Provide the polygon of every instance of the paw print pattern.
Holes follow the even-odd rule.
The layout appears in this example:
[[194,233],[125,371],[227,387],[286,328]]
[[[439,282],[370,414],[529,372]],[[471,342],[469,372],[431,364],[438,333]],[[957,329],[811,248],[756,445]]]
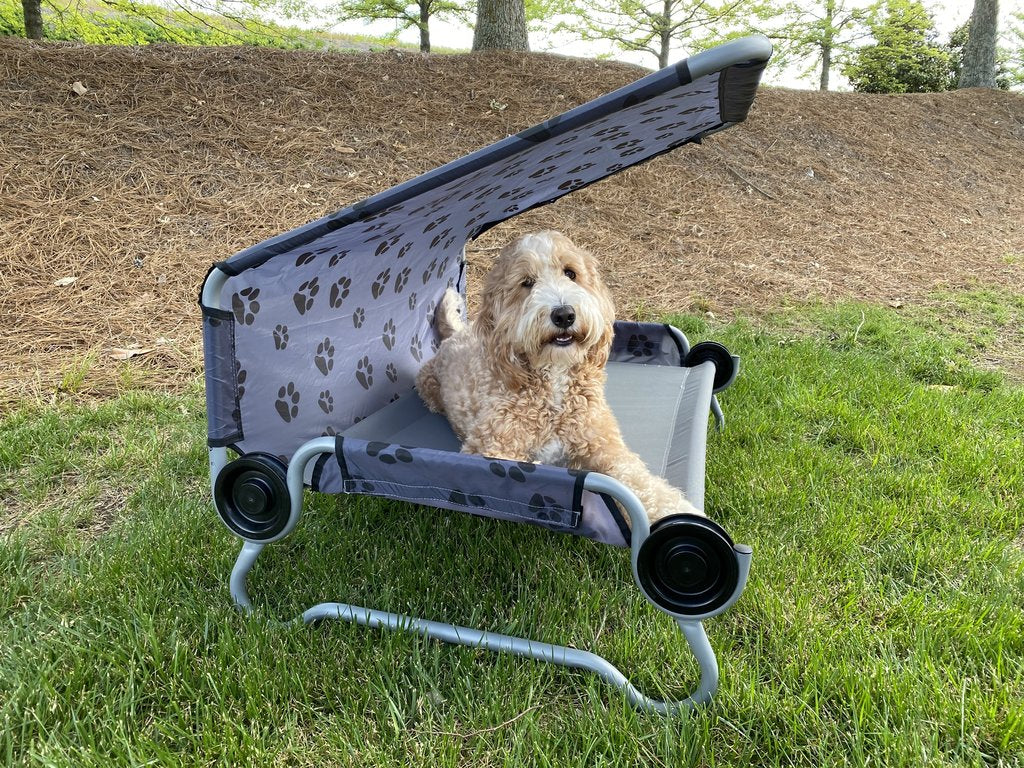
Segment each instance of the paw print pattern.
[[334,408],[334,399],[330,390],[326,390],[319,393],[318,404],[325,414],[329,414],[333,412]]
[[385,373],[388,379],[393,383],[397,383],[398,377],[398,372],[396,367],[393,363],[389,363],[385,369]]
[[385,324],[383,331],[382,340],[387,350],[390,351],[394,346],[396,339],[396,330],[395,325],[392,319],[389,319]]
[[299,410],[300,393],[296,389],[293,382],[289,382],[285,385],[280,387],[275,405],[276,411],[285,422],[290,422],[298,416]]
[[351,279],[345,275],[332,284],[329,296],[329,303],[332,309],[337,309],[341,307],[344,300],[350,294],[351,284]]
[[371,292],[374,299],[378,299],[383,293],[390,279],[391,275],[390,269],[388,268],[379,273],[371,288]]
[[258,299],[261,290],[257,288],[247,287],[232,295],[232,307],[233,313],[237,322],[242,325],[252,325],[256,317],[260,310],[260,305]]
[[329,337],[325,337],[317,346],[314,361],[316,366],[325,377],[333,370],[335,349]]
[[558,503],[556,499],[536,493],[530,498],[529,507],[536,519],[559,525],[569,521],[569,517],[568,511]]
[[414,457],[410,451],[408,446],[397,446],[380,442],[369,442],[366,447],[367,454],[371,457],[374,457],[383,463],[391,465],[398,463],[413,463]]
[[279,324],[275,326],[272,334],[276,350],[285,350],[288,344],[289,336],[287,325]]
[[245,383],[247,379],[247,371],[241,368],[240,364],[236,359],[235,363],[237,392],[238,398],[240,400],[245,396]]
[[316,254],[311,251],[300,253],[295,262],[295,266],[298,267],[304,266],[310,263],[314,260]]
[[373,383],[373,366],[368,357],[369,356],[365,356],[358,361],[355,377],[357,381],[364,389],[369,390]]
[[329,267],[332,268],[336,266],[342,260],[349,255],[349,250],[343,250],[332,255],[329,261]]
[[396,275],[394,286],[394,291],[396,294],[400,294],[408,282],[409,277],[411,273],[411,268],[406,267]]
[[309,280],[302,283],[293,297],[293,301],[300,315],[303,315],[313,307],[314,298],[319,291],[319,284],[317,276]]
[[361,328],[365,321],[365,309],[361,308],[357,308],[353,314],[353,323],[355,328]]
[[497,461],[492,461],[489,466],[492,473],[502,478],[507,477],[515,482],[526,483],[526,474],[535,472],[536,468],[533,464],[525,462],[516,462],[507,466]]
[[485,500],[479,496],[466,494],[459,491],[452,491],[449,496],[449,502],[466,507],[485,508],[486,504]]
[[627,343],[627,350],[633,357],[650,357],[654,355],[655,351],[655,345],[645,334],[635,334],[631,335]]
[[417,294],[418,293],[414,292],[410,294],[408,301],[409,310],[411,311],[415,310],[417,303]]
[[410,352],[417,363],[422,361],[422,343],[418,334],[416,334],[413,339],[410,345]]
[[427,268],[422,275],[422,281],[423,285],[427,285],[432,277],[433,273],[437,266],[438,261],[435,257],[430,263]]

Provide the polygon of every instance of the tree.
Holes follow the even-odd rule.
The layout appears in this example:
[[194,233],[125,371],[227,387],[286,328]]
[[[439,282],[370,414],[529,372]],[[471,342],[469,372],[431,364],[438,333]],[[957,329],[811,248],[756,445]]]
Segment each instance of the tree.
[[39,40],[43,38],[44,32],[41,5],[41,0],[22,0],[22,6],[24,15],[25,33],[27,38]]
[[477,16],[474,30],[473,51],[489,50],[491,49],[525,51],[529,50],[525,5],[524,0],[477,0]]
[[958,88],[981,87],[996,88],[996,47],[998,35],[998,0],[975,0],[973,12],[971,17],[967,43],[965,47],[962,67]]
[[399,23],[394,35],[410,28],[417,28],[419,32],[421,52],[430,52],[430,34],[429,27],[430,19],[434,17],[453,17],[466,21],[467,9],[465,4],[454,0],[417,0],[411,3],[404,0],[344,0],[334,8],[339,20],[393,20]]
[[842,65],[847,56],[854,50],[857,42],[869,34],[864,23],[868,17],[870,8],[867,3],[856,0],[795,0],[784,5],[773,14],[774,26],[767,32],[776,44],[776,66],[813,57],[816,62],[810,71],[818,68],[818,86],[821,91],[828,91],[833,66]]
[[698,50],[708,46],[708,37],[720,39],[723,34],[698,35],[698,31],[711,32],[715,27],[724,28],[736,17],[743,0],[603,0],[576,0],[565,5],[564,12],[576,18],[574,23],[563,22],[556,26],[556,31],[570,31],[584,41],[608,41],[621,50],[645,53],[656,57],[660,69],[670,64],[672,47],[677,46]]
[[856,91],[876,93],[930,92],[947,90],[952,84],[952,57],[948,48],[936,43],[938,35],[933,20],[919,0],[886,0],[868,22],[875,43],[856,49],[842,70]]

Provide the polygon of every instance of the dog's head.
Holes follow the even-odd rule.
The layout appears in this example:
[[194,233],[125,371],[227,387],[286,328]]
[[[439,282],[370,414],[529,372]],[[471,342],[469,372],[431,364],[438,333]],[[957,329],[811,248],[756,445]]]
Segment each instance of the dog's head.
[[523,236],[505,248],[485,278],[481,312],[477,321],[493,350],[499,372],[512,387],[523,376],[548,368],[604,367],[610,350],[614,317],[614,307],[610,293],[601,278],[595,258],[558,232],[547,231]]

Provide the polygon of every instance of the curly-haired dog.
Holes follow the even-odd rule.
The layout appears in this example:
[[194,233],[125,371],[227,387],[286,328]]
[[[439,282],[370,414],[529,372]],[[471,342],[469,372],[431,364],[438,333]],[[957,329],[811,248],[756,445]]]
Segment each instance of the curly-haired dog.
[[465,453],[593,470],[616,478],[637,494],[652,521],[676,513],[702,514],[675,488],[648,470],[640,457],[628,449],[604,396],[605,370],[613,334],[614,309],[611,295],[600,277],[595,259],[560,233],[549,231],[524,236],[505,248],[486,277],[480,312],[469,326],[462,321],[462,298],[452,289],[446,293],[435,315],[435,324],[443,340],[436,356],[424,365],[417,378],[418,392],[430,409],[446,415]]

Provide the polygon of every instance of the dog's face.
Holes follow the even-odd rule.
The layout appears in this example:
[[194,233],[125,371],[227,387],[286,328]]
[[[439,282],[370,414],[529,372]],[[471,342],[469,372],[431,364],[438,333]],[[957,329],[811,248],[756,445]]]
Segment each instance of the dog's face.
[[516,376],[510,366],[525,372],[555,367],[570,368],[584,364],[602,367],[606,363],[611,342],[614,308],[610,293],[600,277],[595,259],[558,232],[547,231],[523,236],[505,248],[485,278],[482,307],[479,322],[487,335],[506,378]]

